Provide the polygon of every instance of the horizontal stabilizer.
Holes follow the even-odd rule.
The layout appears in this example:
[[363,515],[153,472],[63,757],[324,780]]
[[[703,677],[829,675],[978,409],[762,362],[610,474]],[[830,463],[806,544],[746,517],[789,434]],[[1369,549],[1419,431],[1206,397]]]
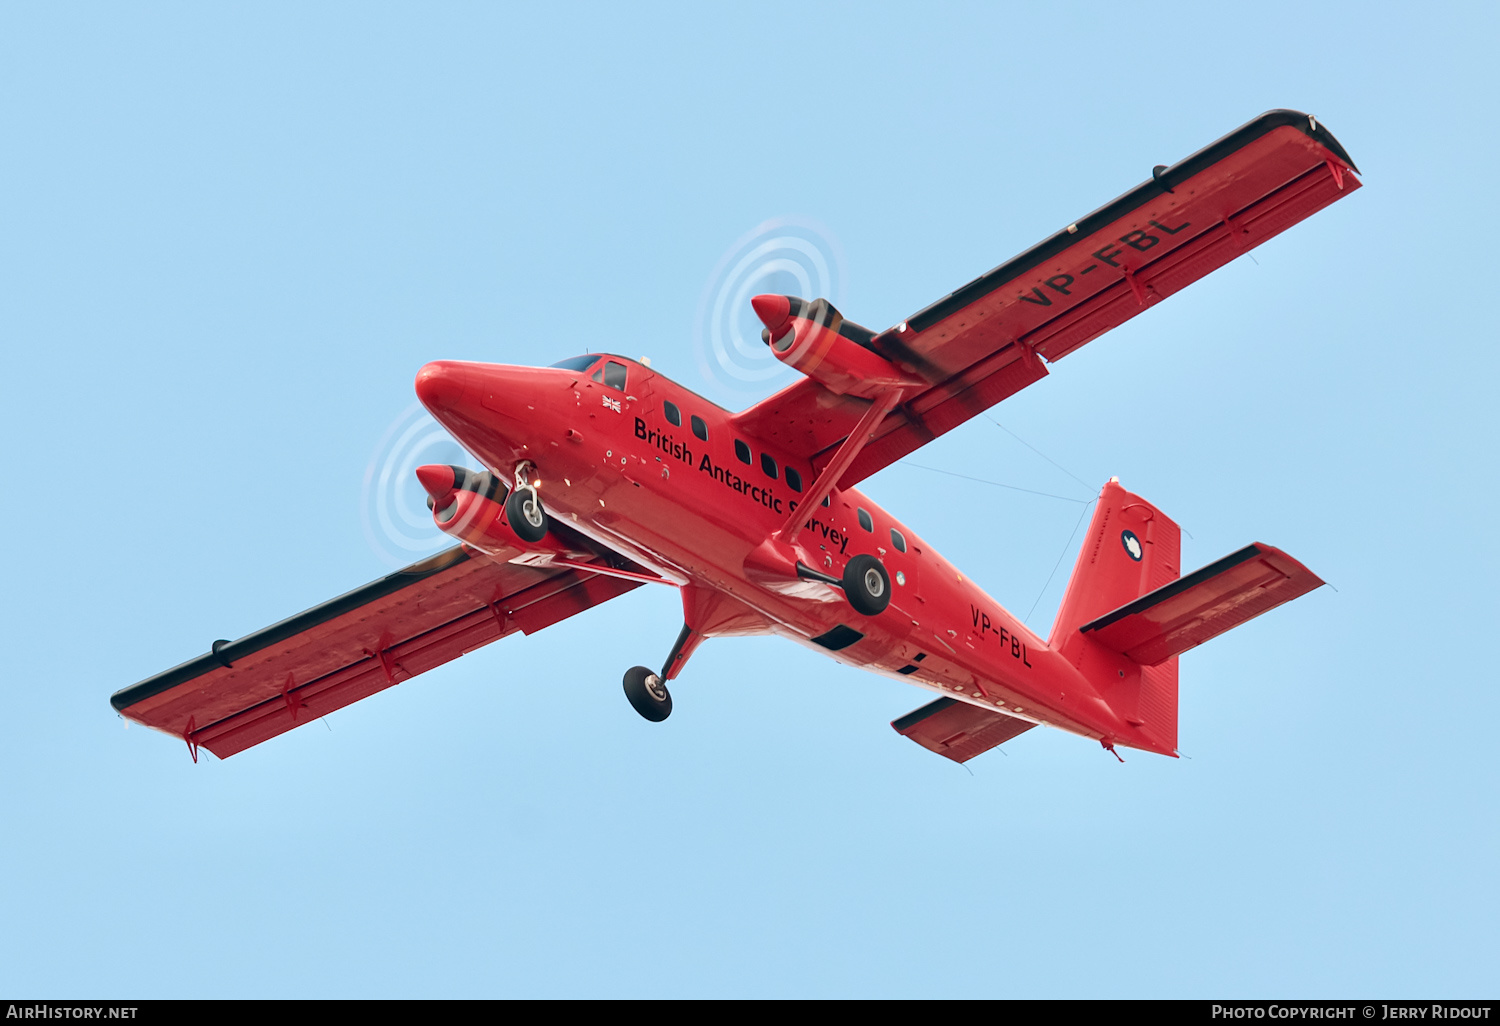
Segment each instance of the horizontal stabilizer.
[[892,722],[893,729],[927,749],[961,764],[1011,739],[1036,725],[1030,722],[943,697],[936,700]]
[[1325,583],[1307,568],[1279,549],[1256,543],[1242,549],[1083,625],[1079,630],[1098,643],[1145,666],[1155,666],[1269,610],[1313,590]]

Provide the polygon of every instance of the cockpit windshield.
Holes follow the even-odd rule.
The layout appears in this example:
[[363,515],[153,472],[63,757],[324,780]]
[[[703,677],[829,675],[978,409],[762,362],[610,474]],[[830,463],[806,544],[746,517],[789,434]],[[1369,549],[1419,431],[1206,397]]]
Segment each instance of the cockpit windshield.
[[600,354],[589,354],[563,360],[550,365],[550,367],[578,371],[584,371],[590,368],[600,358]]

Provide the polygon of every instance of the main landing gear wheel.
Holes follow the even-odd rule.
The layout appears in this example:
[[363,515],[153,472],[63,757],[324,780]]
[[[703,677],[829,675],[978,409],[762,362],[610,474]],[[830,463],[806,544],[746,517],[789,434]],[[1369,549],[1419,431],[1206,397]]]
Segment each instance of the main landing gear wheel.
[[625,672],[623,683],[625,693],[631,704],[642,717],[653,722],[664,721],[672,712],[672,700],[665,683],[658,674],[644,667],[636,666]]
[[868,616],[877,615],[885,610],[889,604],[891,596],[891,586],[889,574],[879,559],[872,555],[862,554],[851,558],[846,565],[843,575],[843,588],[847,599],[856,611]]
[[533,543],[541,541],[548,532],[548,520],[539,496],[532,486],[513,488],[505,501],[504,510],[507,521],[516,535],[523,541]]

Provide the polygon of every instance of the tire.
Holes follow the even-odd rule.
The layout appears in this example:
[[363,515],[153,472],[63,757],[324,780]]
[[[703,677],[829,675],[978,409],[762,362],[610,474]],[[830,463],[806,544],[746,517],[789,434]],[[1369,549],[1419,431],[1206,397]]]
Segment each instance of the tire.
[[872,555],[862,554],[851,558],[846,565],[843,575],[843,586],[847,600],[856,611],[867,616],[875,616],[884,611],[889,604],[892,590],[889,574],[879,559]]
[[636,666],[625,672],[623,684],[626,696],[637,712],[648,721],[663,722],[672,712],[672,700],[665,683],[655,672],[644,667]]
[[533,543],[541,541],[547,535],[549,523],[539,496],[532,487],[512,489],[506,499],[504,506],[506,520],[515,534],[524,542]]

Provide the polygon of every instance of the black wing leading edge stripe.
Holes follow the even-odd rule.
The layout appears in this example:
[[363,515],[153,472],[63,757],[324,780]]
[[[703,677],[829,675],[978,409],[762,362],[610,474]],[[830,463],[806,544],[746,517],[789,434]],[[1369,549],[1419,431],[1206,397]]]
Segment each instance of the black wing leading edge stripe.
[[216,646],[214,650],[119,691],[111,697],[111,704],[118,711],[242,658],[449,569],[471,559],[460,547],[456,546],[232,642]]
[[1080,633],[1101,629],[1130,615],[1142,612],[1230,569],[1258,555],[1260,551],[1256,545],[1252,544],[1173,582],[1163,586],[1079,628]]
[[1358,170],[1344,149],[1329,131],[1308,114],[1279,108],[1268,112],[1166,169],[1140,185],[1075,222],[1076,232],[1062,230],[913,315],[906,322],[911,329],[920,332],[994,291],[1024,272],[1050,259],[1087,235],[1114,222],[1159,195],[1174,184],[1182,182],[1275,129],[1283,127],[1296,128],[1335,154],[1351,168]]
[[953,705],[958,704],[957,700],[946,697],[941,697],[905,715],[892,722],[892,727],[899,732],[904,731],[931,716],[948,708]]

